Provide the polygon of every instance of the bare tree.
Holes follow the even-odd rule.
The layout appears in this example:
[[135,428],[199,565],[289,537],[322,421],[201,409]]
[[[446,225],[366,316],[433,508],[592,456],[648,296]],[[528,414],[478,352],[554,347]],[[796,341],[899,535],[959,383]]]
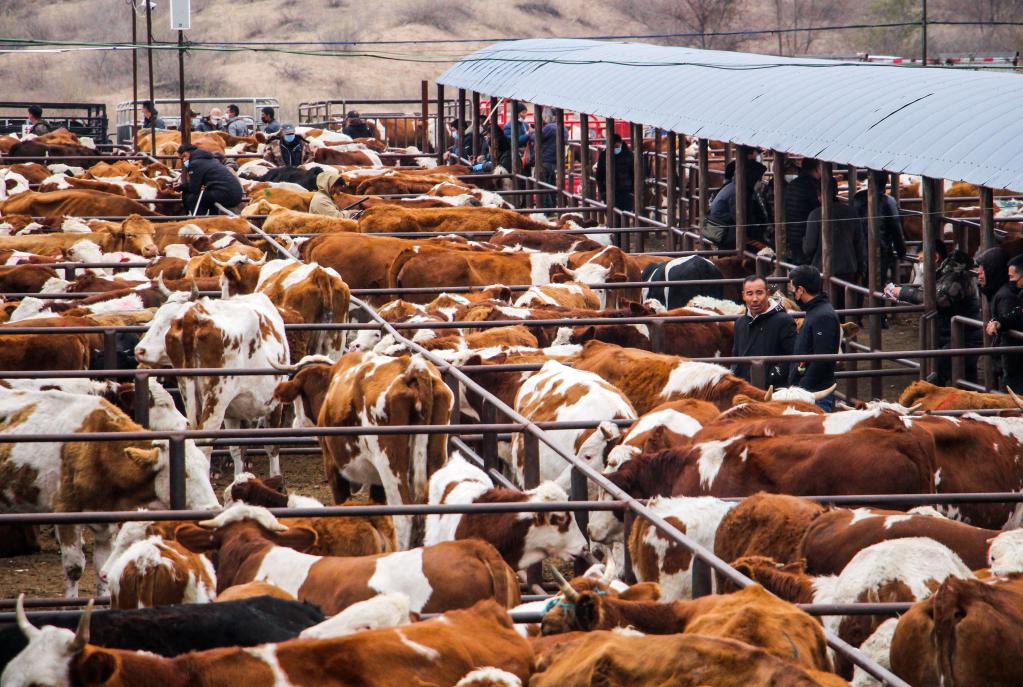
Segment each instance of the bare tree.
[[745,41],[747,37],[740,35],[706,35],[729,31],[733,28],[745,5],[744,0],[635,0],[632,6],[634,15],[650,26],[672,33],[692,33],[701,35],[690,39],[682,39],[669,41],[678,44],[695,44],[702,48],[735,49]]
[[[832,14],[836,3],[831,0],[773,0],[775,12],[776,26],[782,29],[795,29],[825,25],[828,16]],[[820,36],[818,31],[777,33],[778,53],[782,55],[787,54],[792,55],[805,54],[809,52],[812,45]]]

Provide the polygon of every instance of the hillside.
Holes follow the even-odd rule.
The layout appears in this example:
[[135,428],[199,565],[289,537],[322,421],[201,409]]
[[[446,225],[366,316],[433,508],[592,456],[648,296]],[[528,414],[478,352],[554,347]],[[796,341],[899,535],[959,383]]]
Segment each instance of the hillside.
[[[323,50],[323,42],[459,39],[534,36],[577,36],[732,30],[759,27],[825,25],[910,19],[916,3],[905,0],[872,0],[853,4],[829,0],[630,0],[599,3],[574,0],[378,0],[369,4],[350,0],[301,0],[285,4],[271,0],[193,0],[192,30],[186,34],[191,41],[286,41],[311,43],[293,46],[294,50]],[[325,98],[418,97],[420,79],[433,79],[452,61],[480,46],[472,43],[333,47],[341,56],[308,56],[271,52],[190,50],[186,60],[186,95],[275,96],[281,101],[286,118],[293,118],[301,101]],[[115,102],[131,98],[131,60],[129,51],[78,51],[66,53],[7,54],[0,58],[0,78],[7,99],[68,100]],[[0,7],[0,37],[88,41],[129,41],[131,36],[131,5],[123,0],[69,0],[47,4],[16,0],[5,0]],[[916,53],[917,31],[907,28],[839,32],[809,33],[710,38],[705,46],[778,53],[852,54],[858,51]],[[985,34],[974,28],[933,28],[930,39],[933,50],[1009,49],[1020,41],[1008,30]],[[177,97],[177,61],[175,51],[157,50],[154,59],[157,97]],[[158,0],[153,15],[154,37],[159,41],[177,40],[168,29],[167,0]],[[959,10],[966,16],[977,3],[945,0],[945,14]],[[145,51],[140,52],[140,97],[147,94]],[[1007,13],[1022,2],[1005,0],[982,3]],[[144,42],[144,13],[140,4],[139,34]]]

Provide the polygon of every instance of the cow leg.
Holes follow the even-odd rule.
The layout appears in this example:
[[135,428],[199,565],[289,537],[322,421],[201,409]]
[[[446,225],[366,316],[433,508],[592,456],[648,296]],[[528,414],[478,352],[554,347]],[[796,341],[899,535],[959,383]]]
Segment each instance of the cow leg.
[[61,554],[61,559],[65,575],[65,598],[78,597],[79,583],[84,569],[85,561],[82,534],[82,525],[59,525],[54,529]]
[[279,453],[280,455],[280,450],[278,446],[274,445],[269,445],[264,447],[269,459],[269,473],[271,477],[280,475],[281,474]]
[[348,480],[342,476],[334,461],[332,454],[328,450],[324,450],[323,455],[324,467],[326,479],[331,491],[335,504],[341,504],[348,500],[351,496],[351,486]]
[[[235,445],[229,446],[229,452],[232,458],[233,462],[234,475],[236,476],[246,471],[246,453],[242,447]],[[228,418],[224,418],[223,425],[226,429],[237,429],[241,428],[242,423],[238,420]]]
[[102,569],[110,555],[111,551],[112,540],[118,531],[118,527],[112,524],[108,525],[90,525],[93,535],[94,548],[93,555],[93,563],[94,567],[97,572],[97,584],[96,595],[101,596],[107,593],[107,584],[98,578],[98,572]]

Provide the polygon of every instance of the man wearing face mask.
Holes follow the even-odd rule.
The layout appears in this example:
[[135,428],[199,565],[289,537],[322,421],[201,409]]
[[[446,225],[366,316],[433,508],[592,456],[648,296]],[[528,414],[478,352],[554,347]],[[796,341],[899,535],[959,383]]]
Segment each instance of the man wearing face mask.
[[285,122],[282,126],[279,134],[271,138],[267,143],[264,158],[276,167],[297,167],[313,161],[314,154],[307,142],[303,137],[296,134],[294,124]]
[[[804,320],[797,333],[792,355],[835,354],[839,352],[840,336],[840,324],[837,316],[827,297],[822,291],[822,276],[814,266],[802,265],[789,272],[789,294],[806,313]],[[835,361],[806,360],[798,362],[790,367],[789,386],[797,386],[812,392],[816,392],[831,388],[831,393],[816,402],[826,413],[832,410],[834,402],[834,383]]]
[[[615,132],[612,137],[612,143],[614,151],[613,163],[614,167],[612,171],[615,196],[614,201],[614,207],[624,211],[631,212],[633,207],[633,154],[624,144],[621,136]],[[595,174],[598,192],[602,199],[606,188],[606,155],[602,153],[598,156]]]
[[182,164],[188,173],[187,185],[182,187],[182,201],[186,214],[197,215],[218,214],[216,203],[230,209],[240,204],[243,196],[243,190],[236,176],[228,168],[223,165],[208,151],[190,144],[180,146],[177,151],[182,160]]
[[[978,256],[978,280],[984,293],[989,296],[991,319],[985,328],[988,335],[994,337],[993,346],[1010,346],[1023,345],[1023,340],[1008,336],[1004,332],[1023,329],[1023,308],[1021,304],[1021,288],[1023,284],[1023,256],[1016,256],[1008,261],[1007,267],[1002,267],[1005,253],[999,246],[987,250]],[[1003,354],[996,359],[1001,371],[1001,386],[1011,388],[1015,391],[1023,387],[1023,356],[1016,354]],[[1003,275],[1000,280],[997,275]]]

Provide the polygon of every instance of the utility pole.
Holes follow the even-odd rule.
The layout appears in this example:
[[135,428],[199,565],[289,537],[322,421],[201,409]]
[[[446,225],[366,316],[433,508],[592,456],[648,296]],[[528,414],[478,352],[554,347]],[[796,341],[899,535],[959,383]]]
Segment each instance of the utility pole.
[[927,0],[921,0],[922,5],[921,12],[921,51],[922,65],[927,66]]

